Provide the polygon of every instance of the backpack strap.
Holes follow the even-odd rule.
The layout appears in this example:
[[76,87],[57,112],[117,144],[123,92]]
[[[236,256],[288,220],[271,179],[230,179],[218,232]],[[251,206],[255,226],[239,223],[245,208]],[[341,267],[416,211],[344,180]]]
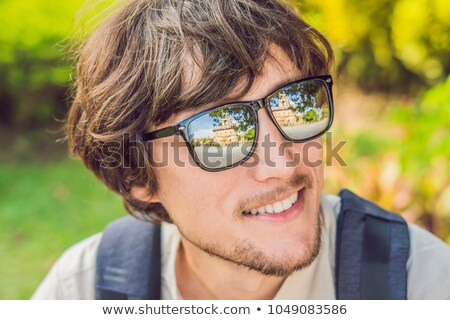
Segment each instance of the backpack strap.
[[401,216],[387,211],[368,201],[357,196],[348,190],[344,189],[338,194],[341,198],[341,211],[338,217],[337,228],[336,255],[336,298],[342,300],[365,299],[407,299],[407,272],[406,265],[409,254],[409,234],[407,224]]
[[141,221],[131,216],[128,216],[117,220],[108,225],[104,232],[97,252],[96,271],[96,299],[101,300],[117,300],[121,299],[132,300],[142,300],[146,299],[157,300],[161,298],[160,290],[161,274],[161,257],[160,225],[153,224],[148,222]]

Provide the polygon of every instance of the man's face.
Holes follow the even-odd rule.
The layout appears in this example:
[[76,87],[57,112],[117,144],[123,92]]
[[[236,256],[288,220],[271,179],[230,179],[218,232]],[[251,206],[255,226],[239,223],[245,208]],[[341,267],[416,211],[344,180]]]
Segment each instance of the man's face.
[[[267,114],[265,109],[258,110],[259,126],[258,144],[254,157],[249,160],[253,165],[242,165],[228,170],[217,172],[208,172],[196,166],[191,159],[187,147],[174,149],[169,147],[167,166],[154,168],[158,181],[158,191],[153,201],[161,202],[180,231],[183,240],[212,255],[231,262],[269,275],[284,276],[310,264],[317,255],[320,244],[320,232],[319,209],[323,177],[321,162],[322,158],[322,151],[320,139],[313,140],[314,147],[309,148],[312,143],[288,143],[282,136]],[[287,83],[300,78],[299,71],[281,50],[273,50],[276,61],[268,60],[265,65],[263,74],[257,81],[249,93],[242,97],[243,101],[258,99]],[[163,153],[163,144],[176,140],[182,144],[182,139],[179,135],[153,141],[153,159],[161,164]],[[190,116],[195,112],[178,113],[174,118],[155,129],[174,124]],[[263,208],[267,211],[271,211],[271,207],[280,213],[251,214],[251,209]],[[293,158],[300,156],[309,160],[292,167]],[[264,149],[261,145],[262,139],[270,139],[272,146]]]

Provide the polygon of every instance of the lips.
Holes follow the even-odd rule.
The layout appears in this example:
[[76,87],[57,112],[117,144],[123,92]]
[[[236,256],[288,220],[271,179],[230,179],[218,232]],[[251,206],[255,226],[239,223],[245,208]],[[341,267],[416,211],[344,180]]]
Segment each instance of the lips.
[[282,213],[289,209],[296,203],[298,199],[298,195],[297,191],[294,193],[282,200],[269,204],[256,208],[252,208],[251,210],[247,210],[242,213],[245,214],[256,215],[260,215],[269,214],[274,215]]

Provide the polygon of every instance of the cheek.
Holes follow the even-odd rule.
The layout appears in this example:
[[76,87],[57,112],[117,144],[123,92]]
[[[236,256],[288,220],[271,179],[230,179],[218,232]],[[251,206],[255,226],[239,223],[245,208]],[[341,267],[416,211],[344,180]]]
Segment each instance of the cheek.
[[302,144],[301,148],[303,163],[305,167],[316,170],[317,169],[321,169],[323,165],[323,145],[320,138],[315,139]]
[[232,203],[227,200],[227,194],[231,194],[233,187],[230,183],[234,180],[229,176],[231,172],[208,172],[196,166],[189,153],[187,146],[182,139],[173,143],[168,143],[169,147],[164,147],[163,143],[156,145],[153,151],[153,155],[155,162],[164,163],[164,165],[156,166],[154,170],[158,181],[158,195],[159,201],[165,207],[169,214],[175,222],[179,221],[182,224],[191,221],[198,221],[208,219],[208,217],[212,217],[211,212],[221,210],[228,210],[226,204]]
[[317,138],[312,141],[314,145],[314,147],[310,149],[310,157],[312,165],[310,167],[314,174],[318,188],[317,192],[320,194],[322,192],[323,182],[323,161],[324,163],[323,156],[324,152],[322,143],[321,138]]
[[301,152],[301,156],[302,162],[301,161],[302,170],[307,171],[313,180],[314,184],[315,193],[320,194],[322,190],[323,184],[323,165],[324,161],[323,157],[324,153],[323,146],[321,138],[317,138],[302,144],[298,148],[298,152]]
[[155,140],[151,147],[151,156],[152,164],[156,171],[160,171],[164,169],[169,167],[173,169],[195,167],[195,163],[189,155],[189,150],[186,144],[183,139],[179,136],[171,137]]
[[313,164],[309,167],[314,171],[319,183],[319,186],[322,186],[323,174],[323,163],[324,161],[323,156],[324,154],[323,145],[321,141],[321,138],[318,138],[314,140],[313,139],[314,147],[310,149],[310,154],[311,164]]
[[294,143],[292,158],[294,164],[298,165],[300,171],[304,171],[321,173],[323,169],[323,155],[324,151],[323,149],[323,145],[320,138],[315,139],[304,143]]

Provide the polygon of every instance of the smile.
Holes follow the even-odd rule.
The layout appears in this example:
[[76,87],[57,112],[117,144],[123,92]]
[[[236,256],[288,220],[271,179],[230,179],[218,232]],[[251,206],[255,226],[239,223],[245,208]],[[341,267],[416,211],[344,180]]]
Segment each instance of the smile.
[[252,208],[251,210],[247,211],[243,211],[243,214],[259,215],[268,214],[273,214],[271,215],[282,213],[287,210],[291,208],[296,202],[298,198],[298,194],[297,191],[284,199],[267,205],[256,208]]

